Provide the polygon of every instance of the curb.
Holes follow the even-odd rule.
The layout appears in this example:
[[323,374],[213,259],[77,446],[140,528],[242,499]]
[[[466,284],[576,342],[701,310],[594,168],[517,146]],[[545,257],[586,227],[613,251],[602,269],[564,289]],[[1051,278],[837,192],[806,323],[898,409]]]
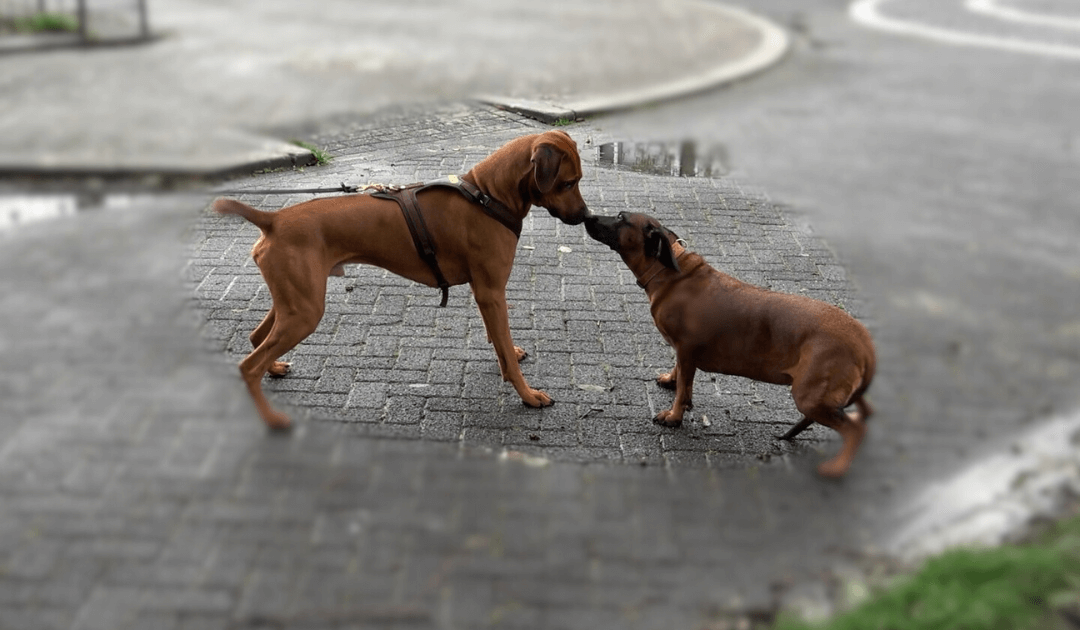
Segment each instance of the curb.
[[47,160],[18,164],[12,161],[0,161],[0,176],[32,176],[81,177],[96,176],[119,177],[135,177],[149,175],[216,178],[253,173],[257,171],[310,166],[314,166],[317,161],[312,151],[277,139],[248,136],[243,144],[249,145],[235,150],[245,155],[233,159],[183,160],[158,164],[151,162],[139,165],[119,163],[115,164],[87,165],[65,164],[59,161],[51,163]]
[[[630,108],[685,96],[730,84],[757,74],[778,63],[790,48],[790,39],[786,31],[764,18],[743,9],[704,0],[683,0],[725,20],[737,21],[759,32],[762,38],[756,49],[733,60],[727,60],[703,73],[658,84],[560,103],[489,95],[476,96],[473,100],[550,124],[577,120],[582,117]],[[81,164],[76,161],[67,164],[61,159],[42,159],[29,164],[16,155],[0,156],[0,176],[136,176],[152,174],[207,177],[221,177],[263,170],[312,165],[316,160],[310,151],[273,139],[232,132],[231,135],[246,136],[225,142],[222,149],[209,158],[148,160],[144,163],[115,163]]]
[[755,28],[763,35],[760,45],[751,53],[733,61],[723,63],[706,73],[649,87],[632,89],[605,95],[561,103],[485,95],[476,100],[550,124],[560,121],[573,121],[583,117],[642,106],[650,103],[687,96],[728,85],[755,75],[777,64],[787,53],[790,47],[790,38],[785,30],[766,19],[741,8],[694,0],[700,7],[722,14],[725,19],[736,19]]
[[1041,519],[1055,517],[1080,494],[1080,481],[1077,477],[1080,461],[1076,446],[1080,439],[1080,409],[1069,413],[1055,416],[1034,429],[1016,436],[952,476],[930,485],[906,506],[906,511],[896,515],[899,525],[887,547],[888,552],[909,562],[914,562],[960,546],[997,546],[1024,535]]

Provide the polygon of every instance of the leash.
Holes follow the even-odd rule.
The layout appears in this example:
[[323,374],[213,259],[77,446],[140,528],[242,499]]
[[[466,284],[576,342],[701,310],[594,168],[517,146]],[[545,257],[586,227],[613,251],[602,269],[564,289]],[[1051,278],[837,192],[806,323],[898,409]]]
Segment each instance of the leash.
[[373,187],[376,185],[354,186],[347,185],[343,182],[338,187],[332,188],[279,189],[245,189],[223,190],[213,191],[217,194],[228,194],[232,195],[249,194],[272,195],[299,194],[353,193],[356,193]]

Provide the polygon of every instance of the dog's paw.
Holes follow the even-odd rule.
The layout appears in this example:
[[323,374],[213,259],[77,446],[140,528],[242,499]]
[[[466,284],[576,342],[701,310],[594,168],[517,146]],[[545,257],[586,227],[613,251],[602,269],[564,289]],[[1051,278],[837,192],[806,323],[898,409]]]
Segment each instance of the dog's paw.
[[289,432],[292,428],[292,423],[288,416],[282,413],[275,411],[270,411],[263,419],[269,430],[276,432]]
[[530,388],[528,396],[522,396],[522,402],[527,406],[537,408],[550,406],[554,403],[551,398],[543,391]]
[[682,423],[682,415],[676,416],[673,410],[666,410],[660,412],[653,418],[653,422],[662,426],[674,428],[676,427],[680,427]]
[[273,377],[282,377],[288,374],[291,368],[291,363],[279,361],[275,361],[267,370],[268,374]]
[[522,348],[514,345],[514,349],[516,357],[519,362],[526,358],[529,354]]
[[670,372],[657,376],[656,381],[657,385],[663,388],[673,390],[676,388],[676,379]]
[[819,465],[817,471],[819,475],[825,478],[836,479],[842,478],[847,471],[848,466],[846,462],[838,461],[840,458],[835,458]]

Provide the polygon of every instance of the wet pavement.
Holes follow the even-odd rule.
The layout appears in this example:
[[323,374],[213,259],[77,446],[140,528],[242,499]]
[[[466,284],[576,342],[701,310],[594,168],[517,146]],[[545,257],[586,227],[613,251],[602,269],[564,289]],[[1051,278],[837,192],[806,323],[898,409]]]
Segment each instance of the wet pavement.
[[[292,353],[294,373],[265,384],[274,401],[300,418],[291,435],[266,433],[234,368],[269,301],[248,253],[258,231],[244,222],[210,214],[210,195],[181,175],[133,177],[33,180],[4,178],[0,211],[0,361],[5,417],[0,433],[0,628],[721,628],[770,619],[779,607],[827,610],[847,579],[896,555],[933,548],[921,515],[941,515],[934,501],[969,488],[957,471],[977,422],[929,426],[935,408],[952,393],[940,365],[941,384],[916,395],[909,387],[919,363],[881,372],[870,393],[879,413],[847,479],[825,483],[812,472],[840,443],[820,427],[790,445],[774,438],[799,417],[784,389],[700,373],[693,415],[680,430],[657,427],[648,420],[672,398],[652,380],[673,358],[650,321],[645,297],[611,251],[537,209],[526,221],[508,291],[514,340],[531,352],[522,367],[532,385],[550,392],[557,404],[544,410],[526,409],[503,382],[467,289],[452,289],[448,308],[438,309],[438,292],[370,268],[349,268],[346,278],[331,278],[327,313],[319,330]],[[24,111],[40,96],[66,98],[81,67],[87,82],[130,90],[133,105],[80,136],[81,118],[62,116],[54,139],[111,168],[107,156],[160,145],[221,159],[221,135],[310,139],[334,156],[328,166],[274,169],[220,184],[235,190],[412,182],[464,171],[510,138],[550,128],[539,121],[457,97],[484,91],[472,79],[519,74],[534,93],[504,92],[516,98],[548,99],[544,72],[567,67],[566,58],[537,60],[516,42],[544,37],[531,31],[491,29],[484,36],[507,45],[505,56],[448,54],[459,40],[427,27],[433,56],[411,60],[394,32],[371,36],[372,49],[339,44],[389,13],[326,14],[292,25],[277,18],[286,5],[262,5],[249,32],[239,32],[226,4],[183,15],[184,3],[158,14],[178,32],[138,55],[56,52],[40,58],[0,58]],[[892,303],[869,300],[853,283],[845,264],[793,209],[729,173],[733,165],[725,147],[694,135],[643,139],[611,134],[603,118],[565,126],[583,152],[585,198],[595,212],[653,212],[716,266],[744,280],[841,304],[867,324],[885,356],[904,356],[911,341],[881,327],[878,312]],[[589,8],[559,35],[613,64],[631,63],[641,38],[582,39],[582,30],[597,34]],[[1022,481],[1041,466],[1058,473],[1076,468],[1067,452],[1021,442],[1033,458],[1003,462]],[[134,79],[142,74],[205,105],[165,112]],[[311,196],[236,193],[257,207],[276,208]],[[342,36],[320,48],[304,36],[340,20]],[[997,515],[957,502],[954,518],[1011,515],[1008,501],[990,496],[1004,507]],[[185,50],[202,75],[168,66]],[[553,74],[559,86],[593,86],[596,78],[581,72],[581,84]],[[418,81],[395,93],[388,82],[404,73]],[[1075,439],[1067,418],[1049,440]],[[126,144],[109,154],[107,136],[120,130]],[[30,126],[11,141],[24,153],[32,134]],[[112,75],[122,58],[130,62],[127,78]],[[698,5],[671,5],[666,20]],[[88,112],[110,100],[87,95]],[[424,103],[383,108],[397,97]],[[232,37],[226,49],[196,58]],[[1013,422],[1004,408],[993,418]]]
[[[0,463],[3,470],[3,618],[59,628],[466,627],[703,627],[733,616],[770,616],[792,588],[873,549],[878,515],[873,500],[889,487],[890,457],[870,441],[843,484],[823,484],[812,471],[839,443],[818,428],[790,447],[772,437],[798,416],[784,390],[726,378],[699,377],[696,416],[681,430],[659,429],[648,420],[671,396],[651,381],[672,358],[650,322],[645,297],[610,251],[538,210],[527,219],[509,292],[514,339],[532,353],[523,365],[528,379],[558,401],[548,410],[525,409],[503,383],[467,291],[452,289],[450,306],[439,310],[437,293],[367,267],[333,281],[324,325],[293,353],[294,375],[267,383],[276,401],[303,418],[291,436],[266,434],[234,370],[248,331],[267,306],[265,291],[247,255],[255,236],[249,225],[208,214],[208,197],[174,195],[129,208],[25,225],[4,235],[4,311],[21,335],[4,337],[5,400],[12,400]],[[744,279],[822,297],[867,315],[829,251],[757,193],[731,181],[649,175],[594,165],[589,148],[610,141],[584,128],[568,128],[586,154],[583,191],[597,212],[649,208],[711,259]],[[544,128],[540,123],[486,107],[452,105],[417,114],[394,112],[316,136],[337,156],[327,167],[275,173],[229,182],[229,187],[320,185],[346,179],[410,181],[461,170],[510,138]],[[248,199],[269,208],[290,198]]]

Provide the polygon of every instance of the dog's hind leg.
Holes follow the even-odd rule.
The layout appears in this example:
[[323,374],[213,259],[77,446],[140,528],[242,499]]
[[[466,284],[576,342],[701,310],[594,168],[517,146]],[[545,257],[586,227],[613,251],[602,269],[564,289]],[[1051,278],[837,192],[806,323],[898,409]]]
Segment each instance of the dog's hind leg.
[[276,361],[316,330],[325,310],[326,270],[307,269],[297,260],[290,260],[291,265],[277,265],[278,274],[270,277],[264,273],[273,300],[272,319],[270,313],[255,331],[265,330],[264,325],[270,327],[257,346],[239,365],[241,375],[264,422],[272,429],[288,429],[291,424],[287,416],[271,407],[262,390],[261,380],[274,365],[282,362]]
[[[839,433],[843,441],[840,451],[836,456],[820,465],[817,470],[822,476],[836,478],[843,476],[849,467],[865,435],[866,426],[862,419],[851,417],[843,411],[843,405],[847,402],[849,394],[845,393],[838,396],[837,392],[849,389],[832,378],[816,378],[812,376],[792,384],[792,393],[796,406],[804,415],[805,419],[831,428]],[[804,422],[800,422],[795,428],[799,428]]]
[[266,424],[273,429],[288,429],[291,424],[287,416],[271,407],[262,390],[261,381],[263,377],[275,363],[281,363],[275,360],[290,350],[313,332],[317,327],[323,313],[319,312],[293,316],[278,315],[271,330],[261,344],[239,364],[239,369],[258,411]]
[[678,374],[678,365],[676,364],[670,372],[657,376],[656,381],[658,386],[672,390],[676,389]]
[[844,475],[848,469],[865,435],[866,429],[865,424],[860,420],[856,420],[849,417],[839,408],[830,410],[822,409],[814,415],[816,421],[837,431],[841,436],[843,441],[840,452],[836,456],[820,465],[817,470],[822,476],[834,478],[838,478]]
[[[249,338],[253,349],[258,348],[266,338],[273,326],[275,319],[275,310],[271,308],[260,324],[250,333]],[[279,377],[285,376],[289,371],[291,364],[288,362],[284,362],[275,360],[268,369],[268,373],[272,376]]]

